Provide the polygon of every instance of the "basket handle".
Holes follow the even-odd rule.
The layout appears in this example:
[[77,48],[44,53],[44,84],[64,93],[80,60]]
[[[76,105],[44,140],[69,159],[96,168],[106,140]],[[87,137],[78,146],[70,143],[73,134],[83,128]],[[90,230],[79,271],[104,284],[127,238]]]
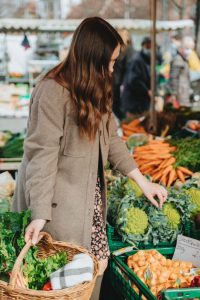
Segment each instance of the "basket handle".
[[[17,258],[11,273],[9,284],[8,284],[11,289],[14,289],[16,285],[17,277],[20,270],[21,265],[24,258],[26,254],[31,247],[32,246],[32,242],[30,238],[29,240],[23,248],[20,253],[18,257]],[[41,232],[39,235],[39,238],[42,239],[46,234],[45,232]]]

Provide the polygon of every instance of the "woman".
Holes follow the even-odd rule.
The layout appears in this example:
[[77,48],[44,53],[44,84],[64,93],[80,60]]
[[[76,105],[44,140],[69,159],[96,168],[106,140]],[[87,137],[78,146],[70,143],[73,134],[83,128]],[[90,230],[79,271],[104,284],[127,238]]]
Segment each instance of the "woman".
[[[108,158],[113,167],[136,181],[153,204],[158,206],[158,202],[153,198],[156,194],[159,198],[161,207],[168,194],[163,187],[148,182],[138,169],[135,163],[128,153],[125,145],[118,136],[114,119],[111,112],[112,102],[111,83],[111,75],[115,61],[119,54],[122,40],[113,27],[101,18],[96,17],[85,19],[75,31],[67,59],[53,69],[38,83],[33,92],[31,99],[27,135],[24,148],[24,155],[19,174],[14,199],[14,209],[20,211],[28,208],[32,209],[32,221],[26,230],[25,240],[32,239],[33,244],[37,243],[39,232],[43,229],[51,233],[55,239],[76,243],[90,249],[98,258],[102,275],[106,267],[109,254],[105,229],[106,211],[105,182],[103,170]],[[101,277],[99,277],[92,299],[98,299]]]

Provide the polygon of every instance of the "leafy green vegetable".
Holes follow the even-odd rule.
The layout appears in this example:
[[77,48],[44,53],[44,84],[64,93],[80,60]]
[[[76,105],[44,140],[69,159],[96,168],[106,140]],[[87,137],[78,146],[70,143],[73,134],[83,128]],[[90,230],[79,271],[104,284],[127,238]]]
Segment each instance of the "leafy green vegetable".
[[[14,264],[18,256],[25,244],[24,235],[25,229],[30,222],[31,217],[31,213],[29,210],[24,212],[19,213],[11,212],[7,212],[0,215],[0,274],[1,278],[7,278],[8,274],[12,271]],[[26,255],[24,259],[23,272],[24,276],[28,283],[29,288],[34,289],[41,289],[49,277],[51,273],[55,271],[67,263],[67,256],[66,252],[62,251],[58,252],[54,255],[48,257],[44,259],[37,258],[38,249],[38,245],[30,248]]]
[[46,282],[49,278],[52,272],[56,271],[67,263],[67,257],[66,252],[62,251],[58,252],[55,254],[46,258],[42,259],[41,259],[37,257],[38,248],[37,246],[30,249],[25,257],[25,262],[22,271],[25,279],[28,283],[28,287],[31,289],[38,290],[42,289],[42,288]]
[[[190,219],[193,206],[190,202],[184,190],[183,191],[179,191],[173,188],[169,188],[168,198],[168,202],[164,205],[162,210],[154,207],[144,195],[138,197],[130,187],[127,178],[119,178],[114,182],[112,188],[111,186],[108,201],[108,220],[110,224],[116,228],[118,232],[122,237],[123,240],[135,245],[148,245],[150,244],[157,245],[162,242],[174,243],[178,234],[183,233],[184,228],[184,224],[186,224],[186,220]],[[133,211],[135,214],[131,216],[134,220],[130,223],[131,214]],[[139,210],[143,212],[139,218]],[[136,207],[138,209],[136,214],[135,211]],[[148,219],[145,218],[146,215]]]
[[177,147],[177,150],[173,153],[176,158],[176,166],[182,166],[187,168],[193,171],[193,172],[198,171],[200,170],[200,138],[195,138],[189,137],[187,138],[179,139],[175,140],[171,140],[170,143],[171,144]]
[[23,152],[24,136],[23,134],[12,134],[12,136],[7,142],[4,147],[1,147],[0,150],[0,156],[4,158],[8,158],[21,157],[23,156]]
[[0,273],[6,274],[11,271],[18,255],[25,243],[24,238],[25,227],[29,224],[31,214],[29,210],[25,212],[18,213],[12,212],[7,212],[0,215]]

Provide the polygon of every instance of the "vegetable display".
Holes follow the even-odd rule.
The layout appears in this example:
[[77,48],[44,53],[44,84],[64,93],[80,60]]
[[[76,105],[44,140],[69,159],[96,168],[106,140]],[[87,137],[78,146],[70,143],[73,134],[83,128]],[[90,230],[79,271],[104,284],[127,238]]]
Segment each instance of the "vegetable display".
[[177,149],[175,146],[172,146],[168,143],[164,142],[160,140],[152,140],[145,145],[140,147],[136,147],[134,151],[133,156],[137,163],[140,169],[143,174],[151,176],[153,181],[159,182],[168,187],[170,187],[175,181],[178,177],[182,182],[185,182],[185,178],[192,175],[193,172],[177,163],[174,153],[176,153]]
[[[7,278],[13,268],[15,262],[20,252],[25,244],[24,236],[25,230],[30,221],[31,214],[30,211],[22,212],[21,213],[7,212],[3,214],[0,214],[0,245],[1,243],[0,252],[0,274],[1,278],[5,277]],[[55,271],[67,263],[67,257],[66,252],[62,251],[58,252],[55,254],[44,259],[38,258],[37,255],[39,249],[38,246],[35,246],[30,248],[25,257],[21,272],[20,281],[31,289],[42,289],[42,288],[48,279],[51,273]]]
[[186,168],[189,169],[194,172],[198,172],[200,169],[200,138],[196,138],[189,137],[185,138],[172,140],[170,140],[170,144],[176,147],[176,151],[174,152],[174,156],[176,159],[176,163],[177,167],[181,166]]
[[[135,254],[128,257],[127,263],[128,265],[140,279],[144,283],[148,286],[153,294],[157,297],[161,290],[171,288],[190,287],[191,283],[193,286],[193,281],[194,275],[189,274],[193,266],[191,262],[177,261],[167,259],[156,250],[140,250]],[[194,286],[197,284],[195,279]],[[136,289],[135,285],[132,287]]]
[[141,120],[140,119],[136,119],[127,124],[123,123],[121,126],[123,131],[123,140],[125,140],[125,141],[132,135],[136,133],[142,133],[146,134],[146,132],[144,128],[141,124]]
[[22,157],[23,155],[23,150],[24,138],[25,138],[23,134],[18,133],[16,134],[10,134],[10,135],[5,144],[0,147],[0,157],[3,158],[15,158]]
[[164,204],[162,209],[158,209],[151,204],[144,195],[138,197],[133,189],[129,179],[121,177],[117,179],[110,188],[108,198],[108,220],[110,225],[114,226],[124,242],[125,241],[131,244],[139,246],[152,244],[157,245],[163,242],[171,243],[175,242],[178,234],[183,233],[184,225],[189,218],[190,220],[194,205],[189,200],[189,195],[183,190],[177,190],[174,188],[169,188],[168,198],[167,202]]

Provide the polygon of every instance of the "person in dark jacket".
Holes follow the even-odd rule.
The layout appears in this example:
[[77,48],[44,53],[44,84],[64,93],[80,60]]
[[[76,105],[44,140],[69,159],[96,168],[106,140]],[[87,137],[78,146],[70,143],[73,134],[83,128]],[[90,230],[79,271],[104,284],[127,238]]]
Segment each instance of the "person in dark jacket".
[[119,120],[123,119],[124,115],[124,114],[121,109],[121,87],[123,83],[128,67],[129,63],[136,51],[133,49],[133,45],[131,39],[130,33],[125,29],[123,29],[118,31],[124,43],[124,46],[120,54],[115,63],[113,74],[113,111],[115,115]]
[[124,82],[124,89],[122,95],[122,108],[125,113],[127,117],[132,117],[139,114],[140,115],[147,111],[149,109],[151,92],[150,89],[150,68],[151,46],[151,40],[149,37],[145,37],[142,42],[142,49],[139,53],[135,55],[130,63]]

